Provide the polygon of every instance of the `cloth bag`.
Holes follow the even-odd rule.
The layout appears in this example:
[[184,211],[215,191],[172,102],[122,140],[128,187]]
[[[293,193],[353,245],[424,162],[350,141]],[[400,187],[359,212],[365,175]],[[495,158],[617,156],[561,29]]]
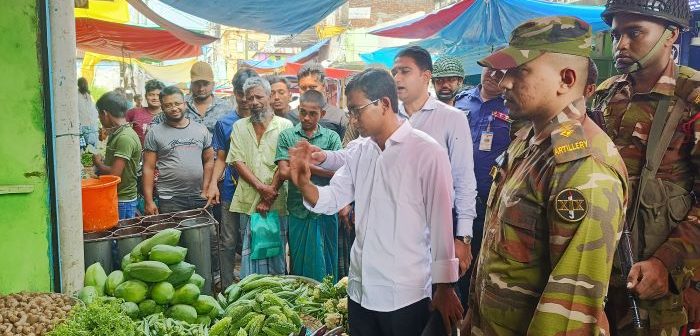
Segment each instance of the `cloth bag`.
[[280,221],[278,213],[275,211],[270,211],[264,216],[256,212],[251,215],[251,259],[255,260],[273,257],[280,255],[283,251],[282,240],[280,236]]

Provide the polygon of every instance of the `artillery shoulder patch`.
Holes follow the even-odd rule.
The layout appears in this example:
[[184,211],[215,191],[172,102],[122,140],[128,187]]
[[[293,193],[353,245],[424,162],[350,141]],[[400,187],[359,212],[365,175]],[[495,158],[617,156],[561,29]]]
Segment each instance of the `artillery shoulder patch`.
[[567,188],[558,193],[555,198],[555,210],[558,216],[563,220],[569,222],[576,222],[580,221],[586,217],[588,210],[588,203],[584,196],[578,189],[572,188]]
[[558,129],[551,133],[552,148],[555,161],[558,164],[574,161],[589,156],[591,152],[589,142],[585,135],[582,127],[579,123],[566,122]]

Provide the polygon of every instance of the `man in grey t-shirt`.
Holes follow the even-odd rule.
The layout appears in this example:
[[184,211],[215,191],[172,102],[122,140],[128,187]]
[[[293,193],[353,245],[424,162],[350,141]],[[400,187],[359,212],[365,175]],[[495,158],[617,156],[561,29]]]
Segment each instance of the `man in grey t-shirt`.
[[[212,137],[206,127],[185,117],[184,112],[184,95],[176,86],[167,87],[161,91],[161,104],[166,122],[152,126],[146,136],[144,147],[143,190],[145,201],[145,209],[147,214],[165,213],[188,210],[203,207],[207,202],[202,196],[211,179],[214,162],[214,154],[211,146]],[[156,166],[159,174],[157,184],[159,207],[155,205],[153,194]]]

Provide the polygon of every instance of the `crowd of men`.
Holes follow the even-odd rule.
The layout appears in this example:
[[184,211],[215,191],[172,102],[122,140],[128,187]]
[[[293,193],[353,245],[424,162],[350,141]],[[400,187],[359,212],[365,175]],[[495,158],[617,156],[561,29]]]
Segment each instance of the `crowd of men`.
[[[98,173],[122,176],[118,200],[121,219],[136,215],[137,191],[145,198],[144,214],[154,214],[220,205],[220,249],[222,287],[252,273],[301,275],[318,280],[348,276],[350,335],[419,335],[432,319],[446,331],[458,329],[469,335],[680,335],[686,323],[700,323],[700,224],[694,182],[700,178],[700,72],[674,63],[670,52],[681,31],[688,27],[690,11],[686,0],[665,0],[661,8],[643,0],[609,0],[602,18],[611,26],[617,74],[596,87],[597,71],[591,57],[591,27],[574,16],[545,17],[527,21],[513,31],[508,45],[477,62],[483,67],[479,86],[463,89],[464,71],[460,59],[440,56],[434,63],[427,50],[414,46],[398,52],[391,71],[370,68],[350,78],[345,88],[348,113],[326,102],[324,68],[310,62],[298,73],[299,107],[292,110],[290,80],[279,76],[261,77],[251,69],[240,69],[232,79],[235,105],[213,95],[213,74],[209,65],[200,61],[192,67],[190,95],[154,80],[145,84],[146,106],[127,110],[126,97],[113,91],[96,102],[99,119],[108,132],[106,156],[94,155]],[[233,274],[238,252],[241,256],[240,274]]]

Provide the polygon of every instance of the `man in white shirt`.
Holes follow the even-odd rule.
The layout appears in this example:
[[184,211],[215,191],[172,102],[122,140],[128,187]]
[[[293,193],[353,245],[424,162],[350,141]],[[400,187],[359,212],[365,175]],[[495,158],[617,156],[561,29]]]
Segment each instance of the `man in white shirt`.
[[463,112],[453,107],[443,103],[429,94],[428,89],[432,76],[432,59],[427,50],[417,46],[412,46],[400,51],[395,58],[392,73],[396,82],[399,101],[399,117],[409,120],[413,127],[428,134],[447,150],[450,161],[453,183],[455,252],[460,262],[460,276],[464,275],[470,264],[472,259],[470,243],[473,236],[472,222],[476,216],[476,182],[475,178],[471,136],[468,122]]
[[[354,336],[379,335],[420,335],[428,320],[431,306],[440,312],[447,330],[462,317],[463,310],[453,288],[458,278],[459,260],[455,259],[451,208],[452,180],[447,152],[430,136],[413,128],[410,123],[397,118],[398,102],[395,83],[388,72],[377,69],[368,69],[357,75],[346,87],[350,115],[355,118],[362,137],[344,155],[345,163],[335,174],[328,187],[317,187],[310,181],[313,147],[307,142],[302,142],[290,150],[291,177],[302,193],[307,208],[318,213],[333,214],[354,200],[356,216],[356,239],[351,252],[351,264],[348,284],[350,333]],[[438,284],[433,296],[432,284]]]

